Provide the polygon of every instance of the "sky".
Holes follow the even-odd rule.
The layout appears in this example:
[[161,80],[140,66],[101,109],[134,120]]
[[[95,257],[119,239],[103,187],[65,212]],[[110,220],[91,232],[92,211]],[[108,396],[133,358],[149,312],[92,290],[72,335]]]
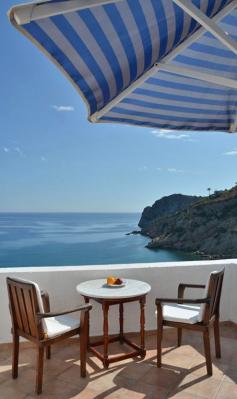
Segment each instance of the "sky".
[[48,59],[28,40],[10,25],[6,15],[8,9],[19,1],[3,0],[0,5],[0,47],[1,51],[0,76],[0,212],[141,212],[144,208],[163,196],[175,193],[206,195],[208,186],[213,190],[229,188],[237,182],[237,135],[222,133],[167,132],[146,128],[107,124],[92,124],[87,121],[87,110],[82,100],[70,83]]

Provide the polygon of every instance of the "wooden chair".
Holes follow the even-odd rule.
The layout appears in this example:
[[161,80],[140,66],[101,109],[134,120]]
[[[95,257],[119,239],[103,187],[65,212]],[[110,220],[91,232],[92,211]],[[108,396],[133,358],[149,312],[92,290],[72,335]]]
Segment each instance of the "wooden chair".
[[[88,327],[89,311],[91,308],[91,304],[86,304],[73,309],[57,312],[50,312],[50,306],[48,294],[40,291],[39,286],[35,283],[30,281],[14,278],[7,278],[7,282],[9,298],[9,304],[12,322],[13,347],[12,370],[12,376],[14,379],[18,377],[19,339],[20,335],[21,336],[35,343],[37,347],[36,393],[39,394],[42,392],[44,353],[46,350],[46,357],[50,359],[50,346],[55,343],[78,334],[80,335],[80,350],[81,372],[82,377],[86,377],[86,358],[88,334]],[[77,320],[67,315],[81,310],[80,320]]]
[[[181,345],[183,328],[190,330],[199,331],[203,333],[204,347],[206,361],[207,373],[208,375],[212,375],[212,366],[210,346],[209,326],[213,323],[214,327],[215,347],[216,357],[221,358],[220,334],[219,329],[219,311],[222,286],[224,274],[224,268],[223,270],[212,272],[210,275],[206,286],[197,284],[185,284],[181,283],[178,288],[178,298],[174,299],[166,298],[156,298],[157,314],[157,367],[161,367],[161,346],[163,330],[163,326],[176,327],[178,335],[178,346]],[[184,299],[184,292],[186,288],[201,288],[205,289],[203,298],[193,299]]]

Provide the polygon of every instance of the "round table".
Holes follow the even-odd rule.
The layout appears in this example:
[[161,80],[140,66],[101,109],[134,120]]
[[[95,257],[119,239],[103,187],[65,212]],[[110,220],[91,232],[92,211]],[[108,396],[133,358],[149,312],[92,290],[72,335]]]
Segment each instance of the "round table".
[[[145,308],[146,296],[151,289],[150,285],[142,281],[130,279],[126,279],[126,285],[122,287],[117,286],[113,287],[108,287],[106,283],[106,279],[97,279],[83,282],[76,287],[78,293],[82,295],[87,304],[91,299],[101,304],[103,311],[103,340],[91,343],[90,344],[89,331],[89,327],[87,340],[88,344],[88,349],[92,351],[103,363],[105,368],[108,368],[109,364],[113,362],[119,361],[140,355],[143,359],[146,355],[145,344]],[[137,301],[140,303],[140,345],[138,345],[129,340],[124,334],[124,303],[132,302]],[[109,338],[108,319],[109,307],[113,305],[119,305],[119,316],[120,332],[118,336]],[[120,341],[121,344],[126,343],[134,350],[125,354],[117,355],[110,357],[108,353],[109,342]],[[94,347],[103,345],[103,353],[100,352]]]

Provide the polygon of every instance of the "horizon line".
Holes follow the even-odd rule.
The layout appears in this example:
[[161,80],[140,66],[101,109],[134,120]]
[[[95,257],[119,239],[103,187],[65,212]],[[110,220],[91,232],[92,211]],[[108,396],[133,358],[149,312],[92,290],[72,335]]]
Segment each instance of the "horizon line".
[[143,211],[1,211],[0,209],[0,214],[13,213],[11,214],[22,213],[22,214],[29,213],[27,214],[38,213],[40,214],[45,213],[55,213],[55,214],[59,213],[76,214],[74,213],[87,214],[132,214],[130,213],[134,214],[142,212]]

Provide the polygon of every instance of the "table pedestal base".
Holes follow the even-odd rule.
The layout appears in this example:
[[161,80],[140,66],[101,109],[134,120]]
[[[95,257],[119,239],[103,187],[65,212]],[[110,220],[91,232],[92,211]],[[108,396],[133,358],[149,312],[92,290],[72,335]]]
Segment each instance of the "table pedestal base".
[[143,359],[145,358],[146,354],[146,350],[141,348],[136,344],[134,343],[124,336],[122,340],[121,339],[120,335],[117,336],[108,338],[108,343],[118,342],[118,340],[121,344],[126,344],[132,348],[134,349],[134,350],[127,353],[117,355],[113,355],[109,356],[105,359],[103,354],[95,348],[99,346],[105,345],[103,340],[94,342],[95,343],[90,343],[89,347],[88,349],[99,358],[102,362],[105,368],[108,368],[110,363],[112,363],[124,360],[129,358],[133,358],[139,356]]
[[[92,351],[102,362],[105,368],[108,368],[109,364],[112,363],[134,357],[141,356],[142,359],[145,358],[146,353],[145,346],[145,308],[146,294],[131,298],[113,299],[109,299],[91,298],[102,305],[103,313],[103,339],[90,344],[89,335],[89,330],[88,333],[88,350]],[[124,334],[124,303],[133,302],[138,301],[140,305],[140,345],[136,344],[127,338]],[[109,337],[109,330],[108,315],[110,306],[114,305],[119,305],[119,317],[120,331],[119,336]],[[109,343],[116,342],[118,341],[122,344],[126,344],[134,350],[127,353],[116,355],[109,356],[108,351]],[[96,349],[97,346],[103,346],[103,353]],[[89,302],[90,298],[85,296],[84,295],[85,302]]]

